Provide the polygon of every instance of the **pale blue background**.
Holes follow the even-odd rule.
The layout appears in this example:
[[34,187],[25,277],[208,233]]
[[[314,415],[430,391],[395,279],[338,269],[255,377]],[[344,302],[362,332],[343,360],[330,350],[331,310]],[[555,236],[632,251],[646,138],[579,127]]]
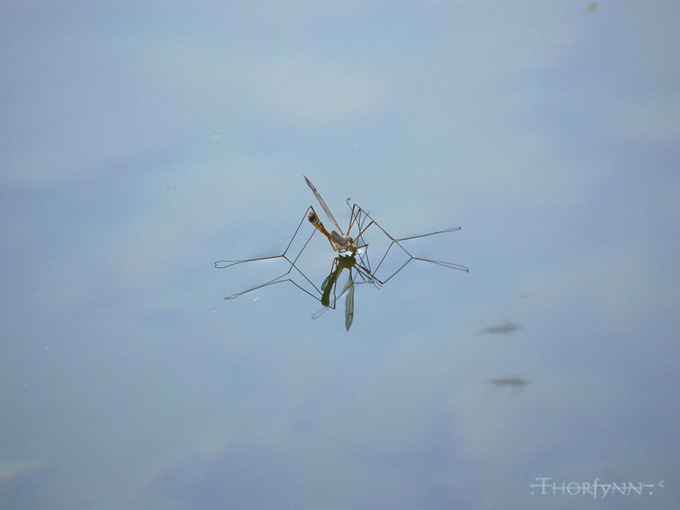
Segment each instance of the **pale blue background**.
[[[503,2],[283,2],[54,2],[9,0],[0,6],[0,225],[2,229],[0,381],[0,506],[4,509],[385,509],[671,508],[678,502],[680,273],[678,267],[680,208],[680,8],[677,2],[601,1],[593,11],[581,1]],[[347,196],[366,208],[396,236],[461,225],[462,231],[410,245],[415,253],[468,265],[470,274],[414,263],[382,289],[357,288],[355,323],[347,334],[341,310],[310,320],[320,305],[287,283],[224,302],[258,278],[257,269],[214,270],[213,261],[281,253],[307,206],[315,202],[301,175],[310,177],[344,223]],[[557,482],[665,483],[652,494],[607,497],[530,495],[536,477],[551,477]],[[506,317],[522,326],[511,334],[479,335]],[[515,374],[531,382],[519,391],[487,382]],[[318,235],[319,265],[327,272],[334,254]]]

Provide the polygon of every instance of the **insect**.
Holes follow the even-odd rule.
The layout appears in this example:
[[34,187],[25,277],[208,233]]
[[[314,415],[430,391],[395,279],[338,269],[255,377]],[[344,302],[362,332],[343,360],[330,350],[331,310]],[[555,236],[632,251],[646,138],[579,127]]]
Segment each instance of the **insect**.
[[[344,234],[341,229],[324,200],[311,182],[304,176],[303,176],[307,184],[310,188],[328,217],[340,232],[333,231],[330,233],[326,230],[312,206],[310,206],[310,211],[308,215],[308,220],[318,230],[327,237],[334,250],[341,253],[348,251],[356,255],[359,248],[358,244],[348,235],[352,228],[355,221],[359,217],[356,211],[356,203],[351,209],[351,213],[350,222],[347,230],[348,234]],[[360,239],[363,233],[372,223],[360,230],[357,239]]]
[[[429,259],[414,256],[403,246],[402,242],[425,237],[460,230],[460,227],[456,227],[414,236],[399,238],[394,238],[372,218],[370,214],[357,204],[350,204],[350,198],[346,203],[350,210],[350,219],[346,232],[341,228],[319,192],[309,180],[303,176],[334,228],[329,233],[311,204],[306,210],[284,252],[280,255],[239,260],[222,260],[215,262],[215,267],[221,269],[252,262],[281,259],[285,260],[288,265],[287,271],[272,279],[241,292],[224,297],[229,300],[265,287],[280,283],[289,282],[320,302],[323,308],[312,315],[313,320],[319,317],[327,310],[335,307],[337,300],[345,296],[345,327],[349,331],[354,317],[354,291],[356,285],[369,283],[379,288],[395,276],[413,260],[427,262],[467,272],[467,267],[449,262]],[[320,232],[329,242],[336,255],[333,261],[330,272],[319,288],[315,284],[300,267],[300,259],[316,232]],[[382,246],[384,250],[376,266],[372,267],[369,255],[369,243],[364,239],[368,232],[376,239],[375,246]],[[293,245],[306,219],[315,228],[299,249]],[[383,271],[383,267],[389,265],[386,261],[392,258],[394,246],[404,262],[393,265],[393,270]],[[348,277],[339,295],[337,295],[337,282],[346,269]]]

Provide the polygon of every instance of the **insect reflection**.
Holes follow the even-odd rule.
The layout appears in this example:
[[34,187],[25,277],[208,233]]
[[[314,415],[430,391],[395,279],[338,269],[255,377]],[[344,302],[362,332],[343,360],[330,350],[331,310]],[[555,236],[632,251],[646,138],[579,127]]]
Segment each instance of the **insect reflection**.
[[[318,311],[312,315],[313,320],[319,317],[330,308],[335,308],[335,303],[345,294],[345,327],[348,332],[353,322],[354,314],[354,300],[355,280],[352,274],[354,270],[362,279],[361,283],[371,283],[377,287],[381,285],[370,273],[367,269],[357,262],[355,254],[350,255],[339,255],[334,259],[332,268],[330,273],[321,286],[322,295],[320,300],[323,307]],[[339,296],[336,296],[337,281],[341,274],[346,269],[349,271],[347,280]]]
[[[215,262],[215,267],[222,269],[245,263],[281,259],[287,261],[288,267],[284,273],[264,283],[226,297],[229,300],[274,284],[290,282],[322,304],[322,308],[311,316],[316,319],[329,309],[334,309],[338,300],[345,296],[345,327],[348,332],[354,319],[354,294],[356,285],[369,283],[378,288],[389,281],[413,260],[428,262],[452,269],[468,272],[468,268],[459,264],[413,256],[402,244],[406,241],[461,230],[457,227],[403,238],[394,238],[381,226],[363,208],[347,199],[347,204],[351,211],[349,223],[346,232],[342,230],[320,194],[309,180],[305,177],[306,182],[319,202],[327,217],[337,230],[328,232],[311,205],[307,208],[284,252],[280,255],[238,260],[222,260]],[[334,258],[330,272],[319,288],[300,268],[300,259],[317,230],[325,237],[338,255]],[[369,245],[364,238],[367,232],[372,232],[371,236],[384,238],[383,244],[387,243],[381,258],[373,269],[369,257]],[[300,249],[292,248],[293,244],[301,230],[305,218],[315,227]],[[384,275],[383,265],[391,254],[394,248],[405,260],[400,266]],[[347,270],[347,279],[339,294],[337,292],[338,281],[345,270]]]

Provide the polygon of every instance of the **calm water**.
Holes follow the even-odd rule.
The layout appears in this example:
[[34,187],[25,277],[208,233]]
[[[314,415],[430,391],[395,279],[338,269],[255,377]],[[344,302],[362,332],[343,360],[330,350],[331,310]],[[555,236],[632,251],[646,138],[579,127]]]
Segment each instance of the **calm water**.
[[[678,501],[679,280],[680,154],[679,8],[670,2],[537,2],[532,4],[418,3],[349,3],[326,7],[305,1],[295,7],[151,2],[103,6],[9,1],[0,6],[2,129],[0,159],[2,250],[0,385],[0,508],[7,509],[309,509],[670,508]],[[380,289],[358,285],[352,327],[346,332],[344,303],[313,321],[320,304],[288,282],[225,301],[226,297],[281,274],[282,260],[215,270],[213,262],[281,254],[311,204],[330,227],[302,176],[314,182],[342,226],[349,220],[348,196],[397,238],[461,225],[462,230],[405,244],[415,256],[463,264],[470,273],[414,261]],[[318,233],[304,250],[304,270],[317,288],[329,274],[335,253]],[[306,241],[313,228],[304,220],[300,235]],[[368,247],[381,252],[375,230]]]

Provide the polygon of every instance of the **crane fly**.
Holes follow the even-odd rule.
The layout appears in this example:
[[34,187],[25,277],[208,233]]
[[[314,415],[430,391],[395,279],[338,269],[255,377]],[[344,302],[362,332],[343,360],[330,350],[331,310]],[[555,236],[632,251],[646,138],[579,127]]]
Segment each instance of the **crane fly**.
[[[290,282],[322,304],[322,308],[311,316],[314,320],[319,317],[327,310],[335,307],[336,301],[345,295],[345,326],[348,331],[354,319],[354,293],[356,284],[369,283],[379,288],[395,276],[413,260],[427,262],[453,269],[469,272],[468,268],[462,265],[414,256],[403,246],[403,242],[448,232],[459,231],[461,226],[408,237],[394,238],[365,210],[357,204],[350,204],[350,198],[346,202],[350,210],[350,219],[346,232],[341,228],[323,198],[310,180],[303,176],[331,223],[336,228],[328,231],[311,205],[306,210],[284,252],[279,255],[240,260],[222,260],[215,262],[215,267],[221,269],[244,263],[269,260],[284,259],[289,266],[286,272],[264,283],[224,298],[230,300],[265,287],[284,282]],[[301,257],[317,230],[327,239],[336,253],[330,272],[319,288],[314,283],[301,268]],[[383,237],[386,248],[376,266],[372,269],[369,257],[369,244],[363,239],[369,228],[379,247],[378,237]],[[301,247],[292,248],[305,220],[313,225],[314,229]],[[382,268],[389,265],[387,261],[395,246],[397,251],[405,260],[397,269],[391,272]],[[348,277],[338,297],[337,292],[338,281],[344,270],[348,270]],[[388,276],[382,276],[386,271]]]
[[[324,200],[318,191],[305,175],[303,176],[307,184],[310,188],[328,217],[338,230],[339,233],[333,230],[330,234],[326,229],[311,205],[308,217],[309,222],[328,239],[334,250],[341,253],[349,251],[354,254],[358,252],[359,247],[349,234],[357,217],[355,213],[356,206],[353,207],[347,234],[344,234]],[[358,232],[357,239],[361,239],[361,234],[372,224],[371,223]]]

